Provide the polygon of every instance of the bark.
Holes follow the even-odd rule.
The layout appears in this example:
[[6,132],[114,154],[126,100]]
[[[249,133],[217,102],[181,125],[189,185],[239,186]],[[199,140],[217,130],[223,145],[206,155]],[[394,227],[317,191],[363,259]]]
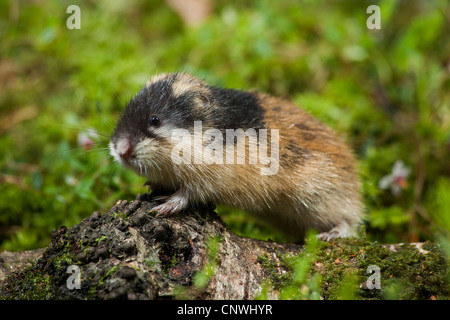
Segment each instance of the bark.
[[[105,214],[95,212],[79,224],[69,228],[63,227],[53,232],[51,243],[44,249],[29,252],[15,253],[6,252],[0,253],[0,297],[4,299],[152,299],[175,298],[204,299],[307,298],[331,299],[344,297],[343,284],[350,283],[356,298],[378,299],[385,298],[387,289],[392,288],[392,279],[400,283],[400,298],[426,299],[444,298],[448,295],[447,260],[436,244],[394,245],[382,245],[356,239],[341,240],[328,243],[317,241],[310,242],[304,247],[298,244],[283,244],[240,237],[229,231],[211,207],[192,208],[172,217],[157,217],[150,209],[155,205],[147,194],[131,202],[121,200]],[[367,270],[370,265],[379,265],[382,283],[386,290],[367,287]]]

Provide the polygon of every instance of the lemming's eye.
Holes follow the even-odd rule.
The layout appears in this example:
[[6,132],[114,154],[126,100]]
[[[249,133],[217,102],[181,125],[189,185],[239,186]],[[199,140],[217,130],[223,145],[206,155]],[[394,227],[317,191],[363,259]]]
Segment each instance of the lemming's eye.
[[159,117],[155,116],[151,116],[150,119],[150,125],[155,126],[159,126],[160,122],[160,121]]

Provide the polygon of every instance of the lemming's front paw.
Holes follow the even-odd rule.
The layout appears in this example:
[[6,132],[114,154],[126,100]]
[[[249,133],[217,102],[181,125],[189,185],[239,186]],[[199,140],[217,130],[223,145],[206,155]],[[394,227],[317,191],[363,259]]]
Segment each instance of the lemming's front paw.
[[152,211],[156,211],[158,212],[156,216],[156,217],[165,216],[169,216],[177,213],[182,210],[181,209],[177,204],[169,202],[167,202],[160,205],[156,206],[151,209]]
[[170,196],[160,196],[153,198],[156,200],[165,200],[165,202],[159,205],[152,208],[152,211],[158,211],[157,217],[162,215],[169,216],[175,214],[179,212],[187,206],[188,201],[187,197],[182,189],[181,189],[176,192]]

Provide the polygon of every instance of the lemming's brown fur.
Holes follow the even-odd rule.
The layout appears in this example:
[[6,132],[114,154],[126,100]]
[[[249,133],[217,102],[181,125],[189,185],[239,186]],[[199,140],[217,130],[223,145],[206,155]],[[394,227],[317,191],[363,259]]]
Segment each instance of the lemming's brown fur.
[[[260,218],[297,240],[302,240],[307,229],[314,228],[320,232],[323,239],[355,235],[355,228],[361,221],[363,212],[360,191],[360,184],[355,168],[355,159],[347,145],[329,128],[290,102],[261,93],[242,93],[217,89],[190,75],[177,73],[158,75],[147,83],[147,90],[130,103],[111,140],[111,153],[117,161],[149,179],[149,185],[155,189],[171,190],[172,194],[166,198],[164,203],[154,209],[166,214],[179,212],[190,203],[213,203],[239,208]],[[267,152],[273,140],[271,129],[277,129],[279,136],[279,166],[276,174],[262,175],[260,170],[270,165],[260,163],[250,164],[251,139],[246,139],[245,164],[232,163],[190,163],[174,164],[171,154],[178,142],[171,140],[174,129],[185,129],[194,134],[192,123],[182,122],[181,126],[174,119],[179,99],[190,98],[188,110],[202,121],[203,135],[207,129],[217,128],[224,134],[226,129],[237,129],[241,123],[248,128],[253,124],[268,130]],[[161,118],[161,126],[151,128],[138,139],[133,119],[149,117],[156,114]],[[253,119],[239,119],[240,111]],[[151,106],[152,102],[158,100],[161,106]],[[204,148],[210,141],[200,141]],[[196,146],[191,146],[192,157]],[[150,106],[142,107],[147,102]]]

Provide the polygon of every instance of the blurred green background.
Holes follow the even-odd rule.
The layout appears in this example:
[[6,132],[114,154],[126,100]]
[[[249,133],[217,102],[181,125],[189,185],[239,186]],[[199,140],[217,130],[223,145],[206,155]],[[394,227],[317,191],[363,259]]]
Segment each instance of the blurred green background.
[[[446,1],[243,1],[173,0],[75,1],[11,0],[0,2],[0,250],[19,250],[43,247],[49,243],[52,229],[76,224],[96,210],[105,211],[119,199],[133,200],[136,194],[145,192],[144,179],[113,164],[107,150],[108,138],[124,106],[154,73],[180,70],[191,72],[215,85],[240,89],[255,89],[291,100],[332,127],[345,137],[358,156],[367,215],[365,226],[367,239],[388,243],[413,241],[438,240],[448,246],[450,222],[450,3]],[[283,237],[240,212],[220,207],[222,219],[237,233],[253,237],[283,241]],[[368,30],[366,8],[372,4],[379,5],[381,14],[381,30]],[[81,29],[69,30],[66,25],[68,5],[77,4],[81,10]]]

